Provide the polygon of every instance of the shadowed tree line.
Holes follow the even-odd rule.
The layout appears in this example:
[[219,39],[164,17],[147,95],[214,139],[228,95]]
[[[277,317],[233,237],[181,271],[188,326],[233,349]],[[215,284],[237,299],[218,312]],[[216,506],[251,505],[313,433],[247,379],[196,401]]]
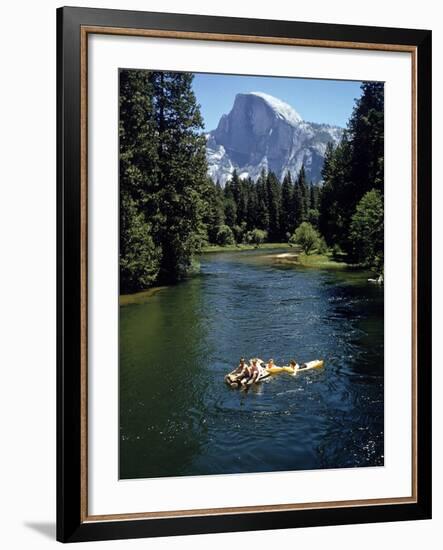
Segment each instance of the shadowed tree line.
[[235,170],[223,189],[218,183],[212,186],[210,201],[210,212],[208,218],[208,237],[210,243],[221,245],[239,243],[257,243],[267,240],[271,242],[286,242],[301,222],[310,222],[314,227],[318,226],[319,212],[318,208],[320,188],[307,181],[303,165],[294,183],[289,171],[281,183],[273,172],[263,170],[255,182],[250,178],[240,178]]
[[362,84],[362,95],[356,102],[353,112],[341,141],[335,149],[329,144],[326,154],[322,173],[323,181],[319,225],[320,230],[329,245],[339,247],[348,254],[349,261],[369,267],[375,267],[378,271],[383,272],[384,193],[384,83],[371,82]]
[[192,88],[193,75],[189,73],[156,72],[141,70],[120,70],[119,125],[120,157],[120,293],[134,292],[156,284],[176,282],[197,269],[196,259],[204,246],[210,244],[225,245],[238,243],[287,242],[299,245],[307,254],[313,250],[323,251],[328,247],[345,253],[348,261],[383,270],[383,85],[378,83],[362,83],[362,97],[357,101],[346,131],[338,146],[328,145],[323,170],[323,185],[316,186],[307,180],[304,165],[294,179],[288,172],[281,182],[274,173],[263,170],[255,182],[250,178],[240,178],[235,170],[224,188],[208,178],[202,116]]
[[206,173],[205,138],[202,134],[203,122],[192,88],[193,75],[188,73],[151,72],[142,70],[120,70],[120,117],[119,128],[120,150],[120,291],[124,293],[140,290],[160,281],[172,282],[180,279],[192,271],[194,258],[206,236],[204,217],[207,206],[204,199],[208,183]]

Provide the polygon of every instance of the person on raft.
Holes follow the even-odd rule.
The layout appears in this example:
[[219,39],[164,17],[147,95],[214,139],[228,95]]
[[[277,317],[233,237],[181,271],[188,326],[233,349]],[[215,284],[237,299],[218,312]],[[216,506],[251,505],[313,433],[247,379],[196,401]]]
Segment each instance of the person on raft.
[[299,366],[295,360],[293,359],[291,359],[289,363],[289,365],[293,370],[294,371],[298,370]]
[[236,387],[242,378],[249,375],[248,366],[244,357],[241,357],[238,366],[230,373],[225,377],[226,381],[233,387]]
[[271,370],[272,368],[276,366],[273,359],[271,359],[273,358],[269,359],[268,363],[266,363],[265,367],[267,370]]
[[293,358],[291,361],[290,359],[289,365],[294,371],[294,372],[298,370],[302,370],[302,369],[307,367],[306,363],[301,364],[301,365],[297,363]]
[[240,383],[244,386],[252,384],[258,379],[259,373],[259,362],[262,363],[262,361],[257,358],[254,358],[250,360],[250,364],[247,368],[247,376],[243,377],[240,381]]
[[230,374],[233,376],[239,376],[243,374],[247,368],[247,366],[246,361],[244,357],[241,357],[239,363],[238,367]]

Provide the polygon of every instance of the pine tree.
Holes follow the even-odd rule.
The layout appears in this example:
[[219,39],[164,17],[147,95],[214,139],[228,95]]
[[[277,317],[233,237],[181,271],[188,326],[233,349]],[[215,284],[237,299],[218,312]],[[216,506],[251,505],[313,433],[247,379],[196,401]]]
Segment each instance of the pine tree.
[[247,229],[251,230],[258,226],[259,221],[258,212],[258,201],[257,188],[255,184],[251,178],[248,178],[246,184],[248,189],[247,218]]
[[303,163],[300,170],[295,182],[293,196],[293,206],[295,222],[295,226],[297,227],[307,219],[307,199],[308,193],[307,189],[306,176],[305,171]]
[[237,220],[239,225],[247,224],[248,220],[249,196],[249,189],[250,189],[248,180],[242,179],[240,181],[240,193],[238,205]]
[[306,175],[304,164],[302,165],[297,182],[301,193],[302,201],[302,222],[306,221],[307,217],[307,212],[309,208],[309,203],[310,199],[309,188],[307,180]]
[[156,238],[154,227],[161,218],[158,205],[159,200],[158,163],[157,151],[158,143],[158,136],[153,118],[154,108],[154,90],[149,81],[149,72],[140,70],[121,70],[119,74],[119,147],[120,181],[120,293],[131,292],[145,288],[154,282],[158,274],[162,252],[161,247]]
[[349,184],[350,157],[351,145],[349,141],[347,132],[344,132],[341,141],[335,149],[329,148],[326,155],[322,174],[324,181],[320,201],[320,213],[319,222],[320,230],[329,246],[338,245],[342,248],[345,246],[348,234],[348,229],[347,218],[349,218],[348,208],[354,209],[354,204],[350,205],[346,195],[347,188]]
[[383,198],[380,191],[373,189],[364,195],[357,205],[351,221],[350,232],[350,240],[352,247],[352,259],[357,262],[368,267],[374,267],[378,269],[383,265],[384,233],[384,219]]
[[154,112],[154,90],[149,80],[149,72],[141,70],[121,70],[119,74],[120,87],[119,104],[119,139],[120,185],[121,191],[127,192],[134,200],[139,201],[145,205],[150,199],[154,204],[157,199],[154,195],[159,190],[158,179],[158,158],[157,154],[158,142],[158,136],[156,124],[153,118]]
[[134,292],[150,286],[155,282],[159,272],[161,256],[161,248],[155,245],[152,235],[152,226],[148,223],[142,210],[137,207],[137,202],[124,190],[120,196],[120,293],[127,293]]
[[334,173],[334,145],[332,142],[328,142],[326,147],[323,165],[321,173],[323,182],[325,183],[330,182],[333,177]]
[[163,219],[159,229],[163,252],[160,275],[165,280],[179,280],[191,270],[195,254],[199,252],[205,237],[205,229],[203,221],[207,205],[203,199],[205,187],[207,166],[206,162],[205,137],[201,132],[203,122],[192,87],[193,74],[188,73],[151,72],[150,82],[154,90],[155,106],[154,114],[158,132],[158,158],[160,191],[159,204]]
[[286,241],[293,232],[295,228],[295,219],[293,207],[293,193],[294,191],[290,172],[288,171],[283,180],[281,192],[281,229],[282,237]]
[[226,196],[225,194],[224,201],[224,213],[225,221],[226,225],[232,229],[236,224],[237,216],[237,208],[236,204],[234,200],[230,195]]
[[321,195],[320,208],[320,228],[329,245],[337,244],[348,253],[352,253],[352,243],[350,239],[350,231],[351,219],[357,204],[366,192],[373,188],[383,193],[384,179],[383,171],[384,159],[384,88],[383,83],[371,82],[364,82],[361,87],[362,95],[357,101],[348,125],[341,142],[334,150],[329,145],[327,150],[322,173],[324,184]]
[[236,225],[240,221],[239,218],[240,211],[239,207],[241,200],[241,196],[242,192],[240,179],[236,170],[234,169],[233,173],[228,185],[232,196],[232,198],[235,204],[235,208],[236,216],[235,214],[234,225]]
[[267,199],[269,216],[269,238],[271,242],[275,242],[279,240],[280,236],[280,220],[281,198],[281,192],[279,180],[273,172],[269,172],[266,179],[266,188],[268,200]]
[[267,232],[269,231],[269,224],[270,222],[269,209],[267,187],[267,175],[265,170],[263,169],[256,183],[257,197],[257,212],[256,227],[263,230]]
[[349,136],[352,143],[351,164],[351,178],[353,190],[358,190],[359,199],[372,188],[376,189],[383,193],[384,179],[384,82],[364,82],[361,87],[362,94],[355,107],[348,125]]
[[203,221],[206,228],[208,242],[215,244],[217,241],[217,237],[220,227],[225,224],[224,204],[223,195],[223,191],[219,183],[214,184],[211,178],[208,177],[206,181],[206,191],[204,195],[204,199],[208,206],[207,207]]
[[310,201],[309,208],[311,209],[318,210],[318,195],[319,197],[318,188],[311,180],[309,187],[309,203]]
[[308,222],[315,228],[318,228],[319,221],[318,198],[318,187],[314,185],[312,181],[311,181],[308,188],[308,205],[306,217]]

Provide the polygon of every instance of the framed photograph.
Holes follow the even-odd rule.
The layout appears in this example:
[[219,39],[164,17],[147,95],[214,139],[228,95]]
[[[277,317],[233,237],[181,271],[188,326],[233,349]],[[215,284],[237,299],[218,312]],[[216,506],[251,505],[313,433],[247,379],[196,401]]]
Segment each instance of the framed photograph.
[[57,539],[64,542],[421,519],[431,518],[431,31],[78,8],[60,8],[57,13],[58,131],[58,462]]

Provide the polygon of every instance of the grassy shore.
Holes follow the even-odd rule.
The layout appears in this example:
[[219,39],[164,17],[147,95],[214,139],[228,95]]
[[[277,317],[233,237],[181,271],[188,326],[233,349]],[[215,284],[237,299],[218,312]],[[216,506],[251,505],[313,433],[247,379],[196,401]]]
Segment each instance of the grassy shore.
[[292,252],[282,253],[274,256],[275,261],[282,264],[291,265],[296,265],[304,267],[309,267],[321,269],[342,269],[349,266],[346,262],[337,260],[331,253],[320,254],[318,253],[306,254],[300,251],[295,250]]
[[306,254],[301,251],[299,247],[290,245],[287,243],[263,243],[258,247],[252,244],[237,244],[221,246],[215,245],[210,245],[202,249],[202,253],[242,252],[240,251],[255,250],[288,249],[288,252],[276,254],[274,258],[280,263],[291,265],[299,265],[305,267],[320,268],[329,268],[342,269],[347,267],[347,263],[334,257],[332,253],[321,254],[317,253]]
[[237,252],[251,250],[258,250],[291,248],[287,242],[285,243],[263,243],[258,247],[253,244],[237,244],[221,246],[217,245],[208,245],[202,249],[202,253],[227,252]]
[[166,286],[160,286],[156,287],[153,287],[146,290],[131,294],[119,295],[119,305],[122,306],[135,304],[139,304],[143,303],[161,290],[167,288]]
[[300,265],[307,267],[324,268],[339,268],[337,269],[345,268],[349,265],[342,261],[335,260],[332,254],[311,254],[307,255],[303,253],[298,255],[297,262]]

